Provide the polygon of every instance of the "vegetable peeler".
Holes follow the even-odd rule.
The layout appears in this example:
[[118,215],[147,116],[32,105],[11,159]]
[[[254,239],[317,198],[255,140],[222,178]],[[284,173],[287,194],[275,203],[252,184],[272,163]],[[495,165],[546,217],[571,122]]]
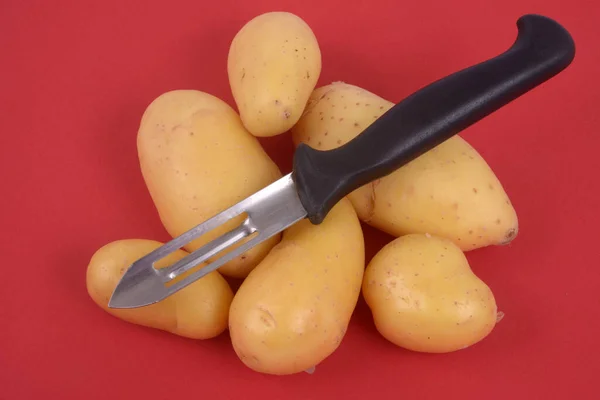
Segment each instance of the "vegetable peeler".
[[[508,50],[488,60],[449,75],[419,90],[397,104],[376,120],[359,135],[341,147],[322,152],[302,143],[297,147],[294,156],[292,172],[252,195],[175,238],[133,263],[124,274],[115,289],[109,302],[110,308],[135,308],[155,303],[173,294],[269,238],[306,217],[313,224],[320,224],[335,204],[352,191],[372,181],[387,175],[561,72],[570,65],[575,55],[575,44],[569,32],[557,22],[545,16],[529,14],[517,19],[518,36]],[[242,214],[246,216],[241,224],[171,265],[160,269],[155,268],[155,263],[209,231]],[[239,246],[209,262],[215,255],[235,245]]]

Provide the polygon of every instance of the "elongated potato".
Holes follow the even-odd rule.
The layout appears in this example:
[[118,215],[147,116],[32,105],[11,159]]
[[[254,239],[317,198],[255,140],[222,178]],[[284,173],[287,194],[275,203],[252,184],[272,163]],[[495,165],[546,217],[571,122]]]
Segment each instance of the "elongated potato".
[[364,269],[364,245],[361,225],[348,199],[344,199],[334,207],[321,225],[313,225],[305,219],[285,231],[282,240],[250,274],[242,284],[235,296],[230,311],[229,329],[235,351],[244,364],[258,372],[279,375],[297,373],[316,365],[333,353],[342,340],[359,296]]
[[[162,330],[184,337],[196,339],[207,339],[217,336],[227,329],[229,309],[233,297],[233,293],[226,280],[216,271],[210,273],[185,288],[157,303],[140,308],[128,309],[116,309],[108,308],[108,303],[113,291],[129,265],[135,261],[159,247],[163,244],[154,240],[134,239],[126,239],[112,242],[102,247],[94,253],[87,268],[86,283],[88,293],[95,303],[110,314],[130,323]],[[156,268],[162,268],[179,260],[189,253],[179,250],[157,263]]]
[[[279,169],[262,148],[258,140],[245,130],[236,112],[223,101],[209,94],[192,90],[176,90],[161,95],[150,104],[142,117],[137,140],[139,160],[144,180],[164,226],[171,236],[177,236],[268,185],[282,176]],[[280,239],[281,235],[276,235],[221,267],[219,271],[224,275],[241,278],[245,277]],[[184,248],[191,252],[242,222],[242,216],[202,236]]]
[[[464,251],[483,247],[509,243],[517,236],[519,219],[501,183],[484,159],[461,136],[455,136],[389,175],[364,186],[353,192],[349,196],[361,220],[396,237],[410,233],[430,233],[451,239]],[[304,142],[317,149],[328,150],[341,146],[359,134],[394,104],[362,88],[341,82],[320,87],[314,91],[304,114],[292,131],[294,143]]]
[[255,17],[241,28],[232,41],[228,56],[228,74],[230,86],[242,120],[245,126],[253,135],[262,137],[278,135],[289,130],[299,119],[316,84],[321,72],[321,52],[316,38],[310,27],[298,16],[288,12],[269,12]]
[[372,312],[377,330],[389,341],[401,347],[415,351],[433,353],[444,353],[462,349],[481,341],[490,334],[496,324],[497,308],[494,296],[490,288],[473,273],[463,252],[451,240],[428,235],[412,234],[395,239],[376,254],[364,272],[363,295]]

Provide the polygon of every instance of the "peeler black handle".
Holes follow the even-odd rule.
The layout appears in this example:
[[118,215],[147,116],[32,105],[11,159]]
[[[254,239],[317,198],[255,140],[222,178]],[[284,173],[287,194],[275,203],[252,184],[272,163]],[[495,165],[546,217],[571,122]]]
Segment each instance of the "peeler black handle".
[[387,175],[564,70],[573,60],[575,53],[575,44],[570,34],[554,20],[538,15],[525,15],[517,20],[518,34],[516,40],[508,50],[493,58],[443,78],[421,89],[397,104],[351,141],[338,148],[326,151],[320,151],[303,144],[298,145],[294,156],[293,175],[300,199],[308,214],[308,219],[314,224],[320,224],[333,206],[349,193],[363,185]]

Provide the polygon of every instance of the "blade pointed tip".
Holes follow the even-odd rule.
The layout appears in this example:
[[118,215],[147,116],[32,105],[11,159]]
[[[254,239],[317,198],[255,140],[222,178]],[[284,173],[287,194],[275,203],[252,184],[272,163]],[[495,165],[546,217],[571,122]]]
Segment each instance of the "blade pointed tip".
[[157,303],[161,299],[154,299],[150,300],[146,299],[145,301],[139,301],[133,302],[131,297],[119,295],[119,293],[115,290],[108,303],[108,307],[112,309],[126,309],[137,308],[146,306]]
[[127,300],[126,296],[123,295],[123,291],[120,288],[118,284],[114,290],[108,303],[108,307],[112,309],[121,309],[132,308],[136,305],[129,304]]
[[141,280],[139,275],[133,277],[125,273],[113,291],[108,303],[108,308],[115,309],[124,309],[137,308],[153,304],[158,302],[164,298],[164,287],[160,281],[153,275],[147,276]]

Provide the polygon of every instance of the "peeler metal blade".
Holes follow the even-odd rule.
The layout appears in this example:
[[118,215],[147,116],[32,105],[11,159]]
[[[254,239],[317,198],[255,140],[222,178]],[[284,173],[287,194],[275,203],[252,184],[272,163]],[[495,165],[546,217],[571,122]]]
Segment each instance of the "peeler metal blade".
[[[307,212],[300,201],[292,174],[288,174],[277,181],[170,241],[133,263],[124,274],[114,290],[108,305],[111,308],[137,308],[155,303],[182,289],[257,245],[287,228],[307,216]],[[211,241],[172,265],[162,268],[154,268],[157,262],[213,229],[242,214],[247,216],[240,225]],[[220,252],[252,236],[249,240],[224,255],[211,261],[206,265],[193,272],[188,272],[206,262]]]

